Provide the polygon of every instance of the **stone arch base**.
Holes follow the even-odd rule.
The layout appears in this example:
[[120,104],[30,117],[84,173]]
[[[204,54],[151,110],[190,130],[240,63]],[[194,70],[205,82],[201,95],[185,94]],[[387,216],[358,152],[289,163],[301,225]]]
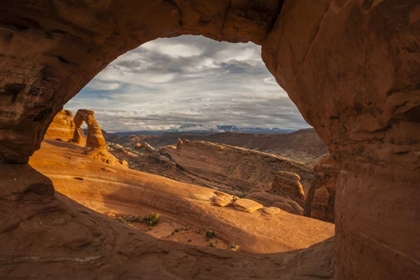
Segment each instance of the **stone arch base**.
[[[49,123],[62,106],[102,69],[119,55],[145,42],[161,37],[169,37],[185,34],[201,34],[210,38],[235,42],[252,41],[262,46],[262,56],[269,70],[295,103],[306,120],[313,125],[328,147],[338,166],[336,209],[336,237],[334,245],[334,255],[338,279],[416,279],[420,273],[419,197],[420,105],[420,3],[416,0],[330,0],[308,1],[304,0],[232,1],[167,0],[163,1],[56,1],[5,0],[0,3],[0,161],[4,167],[16,162],[24,167],[32,153],[38,148]],[[41,185],[21,181],[22,187],[0,181],[2,202],[15,196],[16,206],[24,205],[22,192],[48,196],[42,202],[55,201]],[[17,221],[1,218],[2,223],[9,222],[1,232],[12,232]]]

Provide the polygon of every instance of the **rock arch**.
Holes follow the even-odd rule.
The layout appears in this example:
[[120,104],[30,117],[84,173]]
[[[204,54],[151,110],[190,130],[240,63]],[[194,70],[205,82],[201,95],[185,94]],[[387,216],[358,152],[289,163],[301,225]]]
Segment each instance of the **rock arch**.
[[76,114],[74,118],[75,128],[73,137],[72,141],[77,143],[81,143],[82,141],[81,127],[84,121],[87,125],[88,133],[86,139],[86,147],[97,148],[101,149],[106,147],[106,142],[103,135],[101,128],[99,124],[94,116],[94,111],[85,109],[79,109]]
[[[418,76],[420,72],[420,8],[417,0],[389,0],[385,1],[337,0],[202,1],[196,0],[137,1],[26,1],[5,0],[1,2],[0,52],[0,161],[4,170],[19,162],[26,171],[28,158],[38,149],[49,123],[66,102],[111,61],[121,54],[145,42],[161,37],[171,37],[183,34],[199,34],[218,40],[233,42],[252,41],[262,46],[262,57],[269,70],[295,103],[307,122],[313,125],[328,147],[338,166],[336,202],[336,235],[334,247],[337,279],[414,279],[420,272],[419,198],[420,102],[420,90]],[[24,199],[21,194],[30,190],[51,195],[52,189],[42,176],[38,178],[39,184],[28,186],[25,180],[18,185],[1,181],[1,197]]]

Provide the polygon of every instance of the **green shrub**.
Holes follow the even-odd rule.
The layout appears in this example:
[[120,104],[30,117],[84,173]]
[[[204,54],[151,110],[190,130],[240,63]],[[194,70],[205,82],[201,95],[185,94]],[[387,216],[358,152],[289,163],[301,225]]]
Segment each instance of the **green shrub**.
[[155,225],[159,224],[160,220],[160,215],[157,213],[151,213],[150,215],[144,218],[143,219],[143,223],[144,221],[147,225],[152,226],[157,226]]
[[210,230],[206,232],[206,239],[208,240],[213,238],[216,237],[216,233],[212,230]]

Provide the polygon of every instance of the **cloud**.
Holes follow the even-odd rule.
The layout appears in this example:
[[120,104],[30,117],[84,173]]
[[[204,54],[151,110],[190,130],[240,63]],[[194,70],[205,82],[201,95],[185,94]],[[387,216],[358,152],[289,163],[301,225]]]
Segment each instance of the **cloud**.
[[102,127],[108,131],[113,131],[175,128],[185,124],[198,124],[208,126],[223,125],[234,125],[242,127],[255,127],[297,129],[309,127],[287,95],[278,85],[261,60],[261,48],[251,43],[243,44],[232,44],[213,41],[200,36],[184,36],[170,39],[159,39],[145,44],[121,56],[110,64],[100,73],[75,97],[64,107],[74,111],[80,108],[93,109]]

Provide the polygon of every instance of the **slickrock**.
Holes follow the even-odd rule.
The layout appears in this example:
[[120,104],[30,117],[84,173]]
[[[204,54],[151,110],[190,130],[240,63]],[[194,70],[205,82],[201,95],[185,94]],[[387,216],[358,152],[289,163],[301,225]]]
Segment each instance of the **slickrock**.
[[[308,189],[312,183],[312,168],[305,164],[276,156],[242,148],[200,141],[179,140],[177,148],[166,146],[161,149],[143,149],[137,146],[130,149],[135,155],[130,156],[131,152],[127,151],[118,144],[110,145],[113,155],[122,160],[127,160],[131,168],[165,176],[183,182],[196,184],[227,192],[234,195],[243,196],[256,191],[265,191],[274,188],[278,196],[277,202],[286,198],[298,202],[301,207],[288,207],[284,204],[281,208],[295,214],[303,214],[302,209],[305,205],[302,184]],[[276,174],[282,170],[286,170],[290,172]],[[285,179],[274,179],[279,176]],[[120,146],[121,148],[111,148]]]
[[67,141],[73,139],[73,135],[75,130],[75,124],[73,120],[73,115],[71,111],[67,110],[62,110],[57,113],[57,114],[48,128],[46,134],[45,133],[45,138],[50,139],[59,139],[63,141]]
[[281,209],[276,207],[264,207],[263,210],[264,213],[271,215],[273,215],[281,213]]
[[[301,182],[304,188],[308,190],[311,184],[313,177],[311,168],[305,164],[276,156],[242,148],[201,141],[190,141],[192,142],[181,144],[182,148],[175,150],[171,148],[165,147],[161,149],[161,153],[169,157],[180,169],[184,176],[179,176],[182,182],[182,177],[186,177],[190,182],[222,190],[226,192],[237,194],[246,193],[253,191],[269,190],[275,177],[276,172],[282,170],[297,173],[301,178]],[[166,175],[164,170],[162,174]]]
[[157,136],[143,135],[119,136],[115,135],[106,140],[128,146],[132,146],[137,142],[146,141],[154,147],[159,148],[168,145],[176,145],[179,139],[188,139],[192,141],[203,141],[234,146],[250,149],[276,155],[309,164],[314,164],[320,159],[328,154],[327,146],[317,134],[314,129],[302,129],[292,133],[270,134],[256,134],[235,132],[231,132],[204,134],[200,134],[184,132],[176,133],[166,133]]
[[336,188],[337,180],[336,180],[338,171],[334,160],[330,157],[325,157],[318,162],[314,167],[314,181],[308,193],[307,205],[305,211],[308,216],[330,222],[334,222],[334,209]]

